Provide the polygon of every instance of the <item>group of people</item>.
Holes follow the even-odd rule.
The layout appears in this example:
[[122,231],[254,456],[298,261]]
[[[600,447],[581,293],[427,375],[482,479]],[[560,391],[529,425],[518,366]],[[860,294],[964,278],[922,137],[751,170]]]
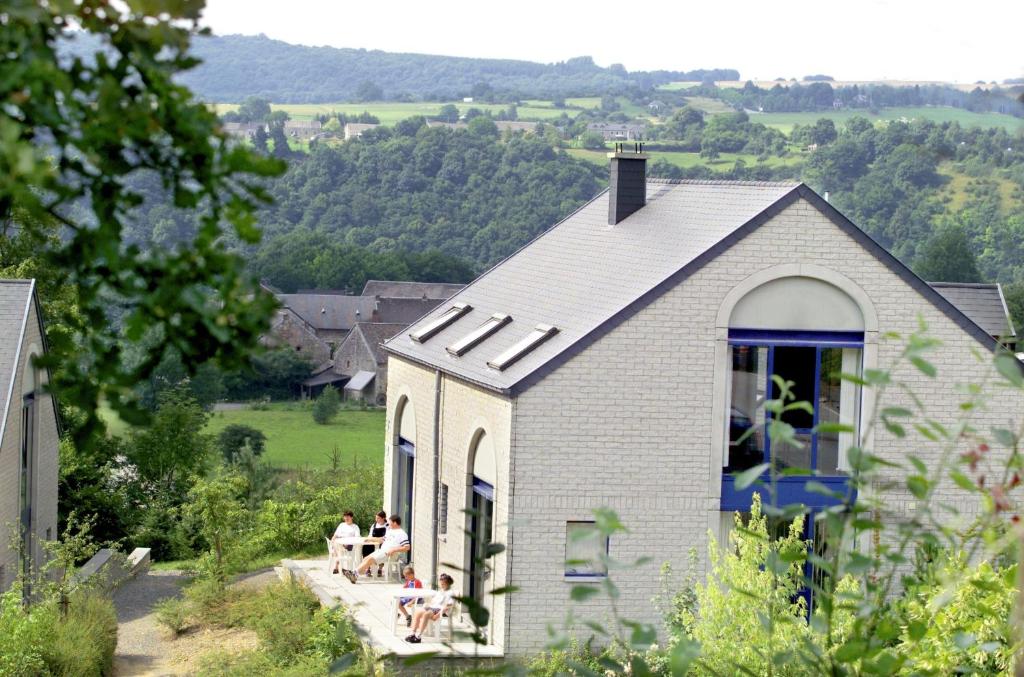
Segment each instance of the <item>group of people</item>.
[[[367,536],[363,537],[362,554],[363,558],[355,570],[341,568],[340,557],[331,559],[330,567],[333,574],[340,573],[355,585],[361,577],[372,578],[374,569],[378,578],[382,578],[384,565],[388,558],[410,550],[411,546],[409,536],[403,528],[400,516],[394,515],[388,516],[383,510],[375,515],[375,522]],[[420,643],[431,622],[437,621],[450,610],[454,600],[452,588],[453,580],[447,573],[439,575],[439,591],[433,593],[428,602],[420,610],[415,607],[424,601],[416,597],[403,597],[398,600],[398,613],[404,616],[412,633],[404,639],[411,643]],[[360,530],[351,511],[346,511],[333,536],[334,545],[332,551],[342,548],[351,552],[357,545],[343,541],[361,538]],[[407,565],[403,568],[404,589],[423,589],[422,581],[417,578],[413,566]]]

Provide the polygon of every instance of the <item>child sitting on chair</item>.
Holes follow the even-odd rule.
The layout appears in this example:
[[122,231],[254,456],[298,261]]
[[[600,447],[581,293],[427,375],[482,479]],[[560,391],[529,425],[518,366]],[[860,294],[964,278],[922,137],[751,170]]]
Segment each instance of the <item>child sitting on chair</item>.
[[424,633],[432,621],[437,622],[450,610],[454,600],[451,588],[453,581],[452,577],[443,572],[439,578],[440,591],[436,592],[424,609],[416,610],[411,625],[413,633],[404,639],[410,643],[420,643]]
[[[415,573],[414,568],[410,565],[406,565],[403,570],[404,583],[403,587],[411,589],[419,589],[423,587],[421,581],[415,577]],[[407,627],[411,627],[412,619],[411,611],[418,599],[413,597],[399,599],[398,604],[399,612],[406,616]]]

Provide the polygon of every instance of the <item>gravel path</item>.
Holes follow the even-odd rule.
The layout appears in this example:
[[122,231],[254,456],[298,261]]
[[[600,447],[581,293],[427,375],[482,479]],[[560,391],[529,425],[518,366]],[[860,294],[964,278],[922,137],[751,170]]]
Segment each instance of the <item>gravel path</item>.
[[[166,598],[179,596],[183,585],[190,579],[178,571],[149,571],[123,583],[115,592],[114,601],[118,616],[118,641],[114,664],[114,677],[177,677],[193,674],[196,663],[201,655],[216,649],[251,649],[258,645],[258,640],[251,631],[239,629],[210,629],[186,633],[175,639],[170,638],[168,631],[157,622],[152,610],[154,604]],[[274,570],[268,569],[238,576],[232,583],[232,587],[257,589],[279,580]]]
[[189,579],[180,572],[172,571],[148,571],[120,585],[114,593],[114,601],[118,616],[118,640],[114,663],[114,675],[118,677],[137,676],[159,676],[180,674],[169,667],[168,662],[172,654],[171,643],[164,628],[158,624],[152,612],[153,605],[161,600],[179,595],[181,588]]

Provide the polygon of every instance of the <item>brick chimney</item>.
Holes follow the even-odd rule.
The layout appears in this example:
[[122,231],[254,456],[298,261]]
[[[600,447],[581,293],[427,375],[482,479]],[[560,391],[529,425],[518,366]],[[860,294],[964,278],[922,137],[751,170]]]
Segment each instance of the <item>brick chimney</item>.
[[632,144],[631,150],[626,144],[616,143],[614,152],[608,154],[610,161],[609,210],[608,225],[615,225],[644,206],[646,202],[646,162],[648,157],[643,151],[642,144]]

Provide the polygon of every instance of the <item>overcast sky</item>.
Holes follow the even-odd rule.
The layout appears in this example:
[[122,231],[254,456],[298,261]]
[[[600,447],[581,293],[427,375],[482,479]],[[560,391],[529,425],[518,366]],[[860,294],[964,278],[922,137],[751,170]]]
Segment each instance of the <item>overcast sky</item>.
[[744,79],[769,79],[824,73],[839,79],[902,79],[968,82],[1024,77],[1024,0],[702,0],[646,1],[514,0],[506,3],[476,0],[357,2],[353,0],[209,0],[204,22],[219,34],[262,34],[292,43],[464,56],[512,58],[548,62],[589,54],[602,66],[621,62],[629,70],[716,68],[737,68]]

